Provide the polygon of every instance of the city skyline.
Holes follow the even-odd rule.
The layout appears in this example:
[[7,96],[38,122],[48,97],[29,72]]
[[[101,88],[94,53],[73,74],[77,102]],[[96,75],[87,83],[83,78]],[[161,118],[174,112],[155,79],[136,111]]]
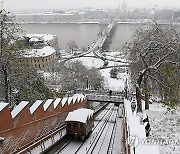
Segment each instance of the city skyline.
[[0,6],[11,11],[12,10],[17,10],[36,9],[69,9],[86,7],[101,8],[118,8],[123,2],[124,1],[127,3],[128,7],[146,7],[150,8],[159,7],[173,7],[180,8],[180,4],[178,0],[165,0],[167,1],[161,0],[150,0],[152,1],[146,0],[135,0],[137,1],[131,0],[110,0],[112,1],[106,0],[42,0],[25,0],[27,1],[21,0],[3,0],[3,6]]

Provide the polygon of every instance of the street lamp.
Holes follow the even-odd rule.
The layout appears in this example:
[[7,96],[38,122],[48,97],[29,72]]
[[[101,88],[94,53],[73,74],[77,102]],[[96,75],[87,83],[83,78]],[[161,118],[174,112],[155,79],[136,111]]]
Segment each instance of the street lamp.
[[86,78],[86,89],[90,89],[89,88],[88,76]]

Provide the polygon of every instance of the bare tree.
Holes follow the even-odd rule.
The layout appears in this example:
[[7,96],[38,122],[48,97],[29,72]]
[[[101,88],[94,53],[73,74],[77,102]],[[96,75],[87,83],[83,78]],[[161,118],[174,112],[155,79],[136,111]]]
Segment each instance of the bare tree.
[[90,88],[93,89],[97,89],[103,87],[103,78],[101,74],[96,70],[92,68],[93,69],[89,69],[84,66],[81,61],[68,61],[70,62],[66,62],[65,67],[61,66],[59,77],[60,79],[60,84],[59,82],[62,91],[66,91],[73,90]]
[[172,100],[173,98],[170,91],[173,91],[173,96],[178,95],[174,98],[178,98],[179,95],[178,89],[173,89],[168,85],[164,78],[165,75],[167,80],[170,77],[163,68],[167,65],[170,67],[176,67],[175,71],[172,75],[177,77],[177,79],[168,84],[175,85],[179,83],[179,70],[176,68],[179,67],[180,51],[180,39],[179,35],[172,26],[169,27],[160,25],[155,22],[149,27],[145,27],[137,29],[135,33],[133,42],[128,46],[128,50],[130,53],[130,58],[132,62],[131,67],[132,78],[137,82],[135,82],[136,92],[137,104],[138,106],[137,111],[141,113],[142,109],[141,98],[142,86],[144,83],[144,90],[146,98],[146,107],[148,110],[148,93],[150,89],[149,86],[156,88],[157,92],[162,94],[164,96],[164,102],[166,97],[167,98]]

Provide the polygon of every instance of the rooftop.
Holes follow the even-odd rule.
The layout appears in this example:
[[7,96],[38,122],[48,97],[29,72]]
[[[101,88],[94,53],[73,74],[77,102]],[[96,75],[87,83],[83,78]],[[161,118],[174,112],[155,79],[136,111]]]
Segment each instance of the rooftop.
[[0,102],[0,111],[2,111],[8,104],[9,103]]
[[26,50],[24,55],[23,56],[27,58],[36,57],[46,57],[51,55],[56,52],[55,49],[49,46],[46,46],[40,49],[32,49]]
[[38,38],[42,38],[45,42],[48,41],[49,41],[57,37],[56,35],[48,34],[26,34],[26,37],[32,38],[37,37]]
[[14,109],[13,109],[11,113],[12,117],[13,118],[14,118],[27,106],[29,102],[25,101],[20,102]]
[[69,113],[65,121],[76,121],[84,123],[86,123],[86,120],[90,117],[92,117],[94,112],[93,110],[89,109],[81,108],[83,109],[79,109],[72,111],[74,112],[69,112]]

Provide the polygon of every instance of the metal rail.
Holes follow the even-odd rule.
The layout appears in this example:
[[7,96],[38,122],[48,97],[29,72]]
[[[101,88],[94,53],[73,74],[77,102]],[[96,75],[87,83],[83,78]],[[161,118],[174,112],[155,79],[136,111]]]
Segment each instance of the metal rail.
[[[73,140],[69,139],[69,141],[67,145],[66,143],[63,149],[59,149],[56,153],[56,154],[60,154],[61,153],[67,148],[69,147],[67,146],[69,146],[71,142],[75,141],[75,139]],[[107,110],[100,120],[99,122],[98,120],[98,123],[94,126],[93,130],[98,126],[101,121],[102,120],[103,120],[103,119],[106,115],[108,112],[108,110]],[[97,114],[101,111],[99,110],[102,110],[106,107],[103,107],[97,111],[95,116],[96,118]],[[80,149],[83,145],[85,141],[82,141],[82,142],[78,149]],[[74,153],[76,153],[75,151]],[[78,150],[77,149],[77,151],[78,151]]]
[[[103,125],[99,131],[98,135],[97,133],[97,138],[94,139],[94,141],[92,141],[92,143],[90,147],[87,151],[86,154],[92,154],[95,149],[98,142],[102,134],[104,129],[107,125],[109,120],[114,112],[113,111],[112,109],[111,111],[105,120],[104,124]],[[104,140],[107,134],[107,130],[106,132],[106,133],[104,137]],[[101,146],[99,150],[102,148],[103,141],[101,145]],[[110,129],[106,129],[108,130]]]

